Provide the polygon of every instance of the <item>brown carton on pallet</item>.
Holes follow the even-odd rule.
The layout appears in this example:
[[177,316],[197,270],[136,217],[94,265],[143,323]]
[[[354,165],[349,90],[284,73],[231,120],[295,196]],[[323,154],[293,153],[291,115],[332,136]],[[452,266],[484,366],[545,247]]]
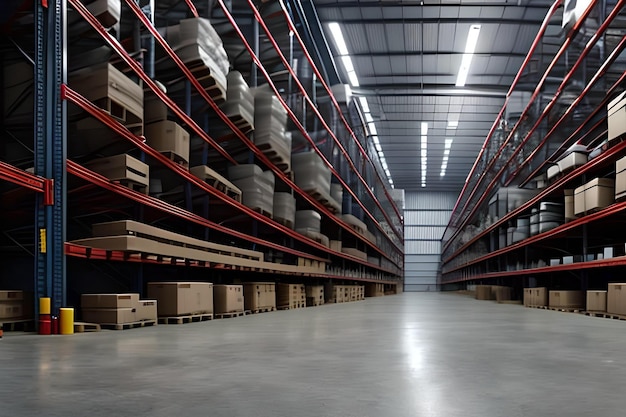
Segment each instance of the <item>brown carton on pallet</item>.
[[4,300],[0,302],[0,319],[9,319],[20,318],[24,315],[23,306],[23,302],[20,300],[14,300],[10,301]]
[[136,313],[136,320],[139,321],[150,320],[154,320],[154,321],[158,320],[158,315],[157,300],[140,300],[137,302]]
[[157,301],[158,315],[162,317],[213,313],[213,284],[204,282],[150,282],[148,285],[148,297]]
[[83,321],[91,323],[110,324],[118,324],[133,323],[138,321],[135,308],[83,308],[82,313]]
[[150,124],[145,126],[145,135],[147,144],[159,152],[175,154],[183,160],[186,164],[189,162],[190,142],[190,136],[188,132],[175,122],[166,120]]
[[244,311],[244,304],[243,285],[213,285],[214,307],[214,312],[217,314],[240,312]]
[[589,290],[587,293],[586,311],[590,311],[607,312],[607,291],[603,291]]
[[476,285],[475,294],[475,299],[480,300],[491,300],[495,299],[492,292],[492,286],[488,285]]
[[306,306],[318,306],[324,304],[324,285],[314,285],[312,286],[306,286]]
[[512,300],[512,289],[511,287],[501,286],[497,286],[496,288],[492,287],[492,292],[493,292],[492,296],[495,295],[495,298],[497,302],[506,301]]
[[549,306],[553,308],[584,308],[584,291],[549,291]]
[[304,284],[288,284],[278,283],[276,286],[276,303],[278,308],[301,308],[306,306],[306,292]]
[[621,315],[626,315],[626,283],[608,283],[607,300],[607,312],[612,314]]
[[243,284],[244,294],[244,301],[245,309],[253,311],[257,310],[272,309],[276,309],[276,303],[275,284],[270,282],[249,282]]
[[83,309],[102,308],[136,308],[137,304],[139,301],[139,293],[126,293],[124,294],[81,294],[81,306]]
[[543,307],[548,306],[548,291],[546,287],[540,287],[536,288],[531,288],[531,298],[532,302],[531,306],[536,306]]
[[526,307],[533,305],[532,302],[532,289],[530,288],[524,288],[523,297],[523,305]]
[[384,296],[384,284],[378,283],[366,283],[365,286],[365,297],[375,297]]
[[143,162],[127,154],[120,154],[109,157],[96,159],[85,163],[85,167],[89,168],[95,172],[100,174],[113,181],[125,181],[140,185],[143,193],[147,194],[149,185],[149,166]]

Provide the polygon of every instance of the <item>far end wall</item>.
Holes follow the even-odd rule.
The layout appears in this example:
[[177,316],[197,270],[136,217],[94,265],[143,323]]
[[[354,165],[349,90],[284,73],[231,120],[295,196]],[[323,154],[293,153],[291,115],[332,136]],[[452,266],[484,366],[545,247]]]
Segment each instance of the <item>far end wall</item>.
[[435,192],[405,192],[404,224],[405,244],[405,280],[404,291],[438,291],[437,278],[440,265],[441,239],[449,220],[458,195],[457,193]]

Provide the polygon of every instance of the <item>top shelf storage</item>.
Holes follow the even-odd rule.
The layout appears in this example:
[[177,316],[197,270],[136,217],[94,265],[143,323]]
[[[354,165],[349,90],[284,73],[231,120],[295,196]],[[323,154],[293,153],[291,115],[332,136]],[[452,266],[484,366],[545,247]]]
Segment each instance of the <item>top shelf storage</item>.
[[[475,163],[456,205],[450,222],[444,235],[442,282],[457,280],[460,273],[464,280],[478,279],[485,272],[472,272],[468,265],[476,265],[480,259],[500,259],[500,267],[490,263],[489,271],[511,271],[502,257],[516,249],[535,245],[544,233],[593,209],[574,214],[567,213],[567,196],[595,177],[610,176],[617,158],[624,154],[621,139],[624,133],[622,116],[614,117],[610,102],[623,92],[626,20],[622,12],[624,2],[618,1],[604,5],[593,3],[582,13],[572,18],[557,13],[560,1],[553,5],[515,81]],[[554,213],[554,220],[548,220],[549,213]]]

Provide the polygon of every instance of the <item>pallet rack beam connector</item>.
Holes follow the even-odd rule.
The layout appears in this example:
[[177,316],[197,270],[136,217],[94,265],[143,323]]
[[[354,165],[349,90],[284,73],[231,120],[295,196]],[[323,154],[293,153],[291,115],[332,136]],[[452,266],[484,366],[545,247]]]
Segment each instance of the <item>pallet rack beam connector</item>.
[[[467,213],[468,207],[476,196],[484,179],[506,147],[513,138],[517,130],[530,111],[534,102],[543,90],[544,83],[561,58],[566,52],[573,41],[574,36],[577,34],[598,0],[594,0],[588,6],[578,20],[568,32],[563,43],[544,72],[533,93],[526,107],[505,140],[504,140],[488,163],[487,166],[480,175],[477,182],[470,193],[460,211],[462,213]],[[470,210],[470,214],[463,216],[463,220],[456,231],[467,225],[471,217],[487,197],[501,175],[506,170],[501,168],[491,181],[486,190],[480,194],[477,201]],[[532,134],[538,125],[537,123],[525,137],[523,141],[524,143],[530,139]],[[573,77],[573,73],[569,73],[562,81],[563,86]],[[577,61],[578,66],[583,60],[579,57]],[[445,249],[452,240],[451,238],[445,245]],[[522,145],[516,148],[516,155]],[[556,92],[553,98],[559,96]],[[511,160],[513,158],[509,158],[507,162]],[[503,167],[507,166],[506,162]]]
[[[125,0],[137,17],[152,34],[165,51],[181,70],[194,87],[221,119],[242,142],[252,150],[257,158],[263,162],[278,176],[288,185],[306,200],[320,211],[324,213],[333,221],[341,226],[356,237],[364,241],[367,241],[363,236],[355,232],[349,225],[330,213],[324,206],[308,194],[297,187],[296,184],[274,165],[252,142],[249,138],[245,136],[223,112],[201,86],[186,66],[175,53],[137,6],[130,0]],[[241,32],[240,36],[254,59],[256,57],[250,50],[250,46]],[[379,248],[375,244],[370,246],[382,255],[388,257],[387,253]],[[269,81],[269,75],[261,65],[257,58],[257,65]],[[121,55],[127,55],[121,46],[115,50]],[[104,37],[109,36],[101,26],[98,30]],[[100,26],[98,21],[91,16],[90,23]],[[83,10],[80,14],[91,15],[87,10]],[[286,107],[293,118],[295,117],[288,107]],[[273,87],[280,101],[280,95]],[[79,0],[68,0],[73,3]],[[400,249],[396,247],[396,249],[400,254]],[[236,31],[240,28],[235,27]]]
[[[34,113],[35,141],[35,175],[49,179],[43,195],[37,194],[35,212],[35,235],[37,239],[35,262],[34,300],[40,297],[52,297],[52,313],[56,314],[66,302],[66,270],[64,249],[66,218],[66,171],[65,167],[66,155],[66,105],[60,96],[60,88],[67,78],[66,37],[66,2],[62,0],[54,0],[47,4],[34,1],[35,47],[35,109]],[[49,190],[52,186],[52,196]]]
[[[562,4],[563,0],[556,0],[547,12],[543,22],[523,62],[510,87],[505,97],[504,103],[486,137],[475,161],[467,176],[463,186],[452,211],[452,216],[454,216],[469,186],[471,180],[478,166],[479,162],[486,151],[490,141],[497,128],[509,102],[510,98],[527,67],[531,63],[532,57],[539,46],[542,39],[549,25],[552,18]],[[456,235],[456,233],[446,242],[444,242],[442,250],[445,250]],[[454,219],[452,217],[442,236],[445,236]]]

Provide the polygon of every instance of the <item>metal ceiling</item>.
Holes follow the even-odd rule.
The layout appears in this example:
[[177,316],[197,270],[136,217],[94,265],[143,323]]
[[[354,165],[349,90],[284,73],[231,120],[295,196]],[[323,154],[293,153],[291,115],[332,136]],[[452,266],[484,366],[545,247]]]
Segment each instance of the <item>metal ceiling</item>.
[[[504,101],[504,97],[520,67],[552,2],[548,0],[441,1],[437,2],[388,0],[312,0],[342,81],[347,84],[348,80],[328,27],[329,22],[339,22],[360,84],[352,92],[367,99],[395,187],[404,190],[459,191]],[[454,87],[471,24],[481,24],[481,29],[476,50],[465,87]],[[422,188],[420,158],[420,125],[423,121],[428,123],[426,187]],[[440,175],[446,137],[453,140],[446,176]],[[457,129],[447,129],[448,120],[459,120]],[[551,33],[557,36],[561,26],[553,25]]]

